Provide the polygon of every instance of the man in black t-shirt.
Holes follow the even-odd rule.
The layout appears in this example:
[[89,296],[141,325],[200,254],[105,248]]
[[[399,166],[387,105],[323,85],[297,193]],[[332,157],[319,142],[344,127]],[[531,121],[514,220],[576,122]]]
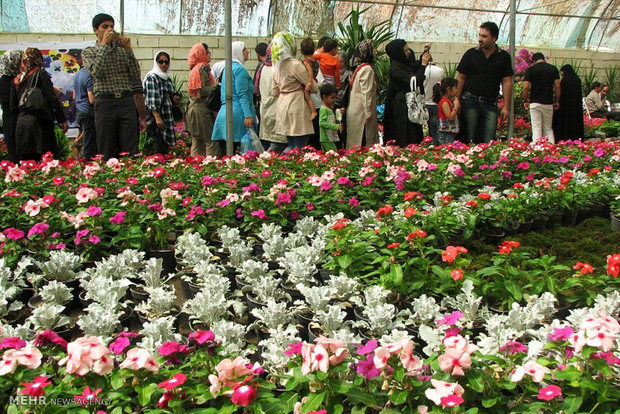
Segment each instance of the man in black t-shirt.
[[549,142],[555,143],[554,135],[552,127],[553,111],[559,109],[560,91],[560,81],[559,72],[556,67],[550,64],[546,63],[543,53],[534,53],[533,58],[534,64],[526,70],[524,81],[524,87],[522,93],[525,109],[530,111],[532,130],[532,141],[537,142],[541,137],[545,136]]
[[[501,116],[503,121],[508,119],[513,86],[513,69],[510,54],[498,47],[496,43],[499,33],[499,27],[494,22],[485,22],[480,26],[478,42],[479,46],[468,50],[463,56],[457,68],[458,76],[457,102],[460,102],[461,112],[461,134],[464,139],[470,142],[489,142],[495,138],[498,111],[497,104],[500,83],[503,91],[504,105],[501,111]],[[455,106],[459,106],[455,101]]]

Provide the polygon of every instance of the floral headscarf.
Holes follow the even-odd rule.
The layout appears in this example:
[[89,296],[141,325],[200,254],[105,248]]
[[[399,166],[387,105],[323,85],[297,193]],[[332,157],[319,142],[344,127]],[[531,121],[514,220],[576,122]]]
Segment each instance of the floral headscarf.
[[25,70],[27,72],[34,68],[42,68],[44,65],[43,57],[41,52],[38,48],[28,47],[24,52],[22,59],[25,65]]
[[0,58],[0,75],[7,75],[13,77],[20,73],[20,65],[22,57],[23,51],[19,50],[7,50]]
[[373,64],[374,58],[374,48],[373,43],[371,39],[367,39],[358,43],[354,51],[353,56],[351,60],[351,66],[354,67],[358,66],[363,63]]
[[297,52],[295,39],[290,33],[286,32],[278,32],[274,37],[271,44],[271,55],[273,63],[277,66],[282,62],[288,59],[293,57]]

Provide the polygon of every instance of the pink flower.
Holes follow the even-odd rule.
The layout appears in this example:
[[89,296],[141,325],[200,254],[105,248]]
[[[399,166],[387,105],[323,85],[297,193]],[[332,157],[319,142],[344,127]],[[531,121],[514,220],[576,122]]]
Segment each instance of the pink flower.
[[470,354],[461,349],[448,348],[444,354],[438,357],[438,360],[441,370],[455,376],[464,376],[465,374],[464,369],[469,369],[472,363]]
[[503,352],[505,351],[512,355],[522,352],[527,352],[527,347],[521,343],[517,341],[508,341],[508,342],[499,348],[499,350]]
[[88,239],[89,243],[93,244],[97,244],[101,241],[99,237],[97,235],[91,234]]
[[348,200],[348,204],[353,207],[357,206],[359,204],[359,200],[357,198],[353,197]]
[[11,227],[4,230],[4,233],[6,236],[8,238],[15,241],[19,240],[23,238],[25,234],[23,231]]
[[120,369],[125,369],[138,370],[143,368],[150,371],[154,373],[158,373],[159,371],[160,365],[148,351],[144,349],[135,347],[129,350],[127,353],[126,359],[120,365]]
[[17,367],[17,361],[12,355],[15,350],[9,350],[4,353],[2,360],[0,360],[0,377],[5,375],[14,373]]
[[123,353],[126,348],[130,345],[130,339],[126,337],[118,337],[116,340],[111,343],[110,342],[109,348],[114,354],[118,355]]
[[413,341],[408,341],[402,349],[400,355],[400,359],[403,366],[408,373],[416,372],[422,369],[422,361],[418,357],[414,355],[413,351],[414,349],[414,345]]
[[381,370],[377,368],[374,364],[373,359],[374,358],[373,354],[369,354],[365,360],[360,360],[356,367],[356,372],[361,375],[365,378],[369,380],[375,378],[381,374]]
[[436,321],[438,326],[445,325],[454,325],[459,319],[463,317],[463,316],[462,312],[458,311],[456,311],[450,314],[446,315]]
[[21,384],[26,388],[21,390],[21,394],[36,397],[44,395],[44,388],[52,384],[51,383],[46,376],[37,376],[32,383],[25,382]]
[[462,396],[465,390],[457,383],[450,383],[433,379],[431,379],[431,383],[434,388],[430,388],[425,391],[426,397],[433,401],[437,405],[441,405],[441,398],[447,397],[451,395]]
[[159,354],[162,356],[168,356],[172,355],[176,353],[186,353],[188,352],[186,344],[185,346],[175,341],[169,341],[163,343],[158,349]]
[[554,342],[562,340],[566,340],[570,338],[574,333],[574,331],[572,327],[568,326],[567,327],[561,328],[555,328],[554,332],[548,335],[548,339]]
[[321,345],[316,345],[312,351],[311,355],[310,364],[310,372],[313,372],[319,370],[323,372],[327,372],[329,368],[329,356],[326,349]]
[[464,399],[460,396],[456,395],[453,394],[448,396],[442,397],[440,401],[442,406],[443,407],[447,408],[451,408],[459,405],[463,403]]
[[81,395],[78,395],[74,396],[74,401],[78,404],[82,406],[86,406],[100,394],[102,390],[103,389],[99,388],[95,390],[91,390],[89,386],[86,386],[83,391]]
[[37,346],[41,346],[45,345],[49,343],[57,345],[61,347],[65,350],[67,349],[67,341],[61,337],[55,332],[51,330],[47,330],[37,335],[33,343]]
[[67,357],[60,361],[59,365],[66,365],[66,372],[69,374],[75,374],[82,377],[92,370],[92,371],[100,375],[105,375],[111,372],[114,366],[113,360],[107,356],[110,352],[106,347],[99,343],[99,339],[94,336],[89,337],[81,337],[68,344],[67,349]]
[[236,405],[243,406],[247,406],[256,399],[257,395],[257,390],[253,387],[249,385],[240,385],[242,386],[235,387],[231,396],[231,401]]
[[372,352],[376,349],[378,345],[377,341],[373,339],[374,340],[370,340],[364,345],[359,347],[357,351],[358,356],[359,355],[364,355],[368,354]]
[[27,237],[30,238],[35,235],[41,235],[45,233],[49,228],[49,225],[45,223],[38,223],[34,225],[33,225],[29,231]]
[[87,210],[87,215],[91,217],[97,217],[101,215],[102,211],[103,210],[99,207],[95,206],[90,206]]
[[550,401],[559,396],[561,396],[562,392],[561,388],[555,385],[549,385],[545,387],[540,389],[539,390],[538,395],[538,399],[546,401]]
[[387,361],[391,358],[391,353],[387,347],[378,347],[375,351],[375,353],[373,361],[375,365],[378,369],[383,369],[387,365]]
[[127,212],[123,211],[120,211],[113,215],[109,220],[112,224],[119,224],[119,225],[124,223]]
[[165,381],[158,383],[158,387],[166,389],[168,391],[170,391],[180,386],[184,383],[186,382],[187,378],[185,374],[181,373],[177,373],[173,375],[173,377]]
[[4,337],[6,338],[2,338],[2,342],[0,344],[0,350],[3,349],[18,349],[22,348],[26,346],[26,342],[23,340],[17,337]]
[[174,395],[175,395],[173,391],[166,391],[158,401],[157,406],[160,408],[164,409],[168,408],[168,405],[169,401],[173,399]]
[[190,341],[193,341],[201,345],[207,342],[211,342],[215,340],[215,334],[210,330],[204,331],[206,330],[197,330],[197,331],[190,333],[188,337]]
[[16,360],[18,364],[26,367],[30,369],[34,369],[38,368],[41,364],[42,354],[35,346],[30,348],[24,348],[12,351],[12,358]]
[[300,340],[299,342],[290,344],[287,345],[288,349],[284,351],[284,354],[290,357],[293,355],[300,355],[301,353],[302,348],[303,344]]
[[251,216],[253,216],[257,217],[262,220],[266,220],[267,218],[267,216],[264,210],[262,209],[258,209],[260,210],[253,211],[251,212]]
[[531,376],[533,381],[539,383],[544,379],[544,376],[549,370],[541,365],[534,361],[529,361],[521,366],[517,366],[511,374],[510,381],[513,382],[520,382],[523,378],[525,374]]

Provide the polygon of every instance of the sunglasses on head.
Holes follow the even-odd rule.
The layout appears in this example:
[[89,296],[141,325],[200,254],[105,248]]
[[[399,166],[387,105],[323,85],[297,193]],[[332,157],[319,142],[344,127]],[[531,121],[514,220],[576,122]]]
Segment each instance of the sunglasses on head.
[[157,63],[162,64],[168,64],[170,63],[169,60],[158,60]]

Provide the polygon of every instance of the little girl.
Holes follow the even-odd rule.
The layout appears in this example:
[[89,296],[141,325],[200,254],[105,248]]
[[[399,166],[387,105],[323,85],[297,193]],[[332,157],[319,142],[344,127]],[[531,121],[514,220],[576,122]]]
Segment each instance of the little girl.
[[317,82],[317,78],[319,69],[319,63],[314,59],[315,47],[314,41],[310,38],[306,38],[301,42],[300,49],[302,56],[302,62],[306,70],[309,79],[305,86],[304,93],[304,98],[311,110],[310,120],[314,120],[318,116],[316,108],[320,107],[320,103],[313,100],[310,91],[311,91],[313,82]]
[[456,95],[458,82],[455,78],[445,78],[433,87],[433,101],[438,104],[438,116],[439,120],[438,143],[440,145],[451,143],[454,141],[455,137],[459,131],[458,114],[460,107],[459,102],[452,102]]

